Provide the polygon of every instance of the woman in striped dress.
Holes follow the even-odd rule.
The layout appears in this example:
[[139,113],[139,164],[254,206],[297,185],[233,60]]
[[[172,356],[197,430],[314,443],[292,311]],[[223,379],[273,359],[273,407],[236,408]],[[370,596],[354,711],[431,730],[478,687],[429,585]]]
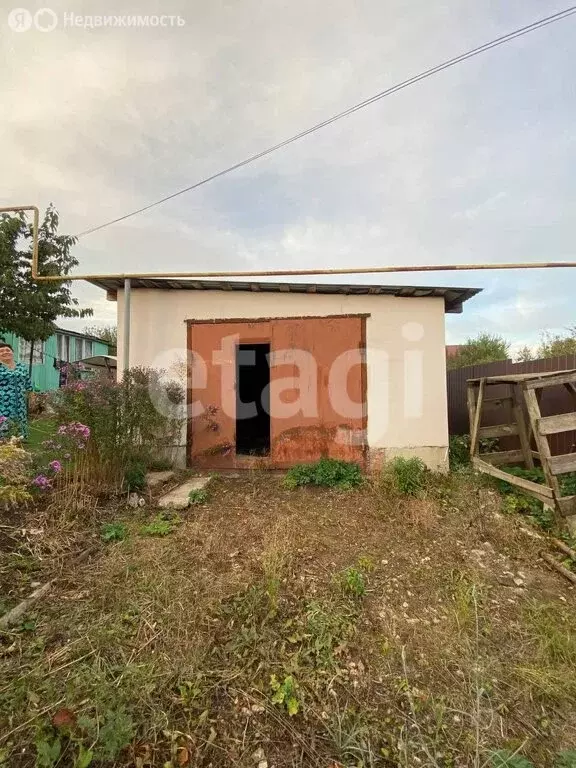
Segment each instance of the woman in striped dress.
[[31,388],[30,381],[26,367],[22,363],[15,364],[12,347],[4,342],[0,342],[0,437],[9,433],[28,437],[27,393]]

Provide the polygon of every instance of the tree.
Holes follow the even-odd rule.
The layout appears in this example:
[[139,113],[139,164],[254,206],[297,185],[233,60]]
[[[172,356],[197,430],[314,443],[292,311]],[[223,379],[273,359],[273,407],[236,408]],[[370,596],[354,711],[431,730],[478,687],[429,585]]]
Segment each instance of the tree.
[[527,345],[525,345],[519,349],[516,356],[516,362],[526,362],[536,359],[533,350]]
[[510,343],[506,341],[503,337],[486,333],[483,333],[474,338],[469,338],[460,348],[456,355],[448,359],[447,364],[449,369],[461,368],[467,366],[509,359],[510,354]]
[[536,353],[537,358],[547,358],[568,355],[576,355],[576,326],[568,329],[569,335],[565,336],[558,335],[553,335],[549,333],[542,334],[541,340]]
[[117,347],[117,326],[103,326],[94,325],[84,327],[84,333],[103,340],[108,343],[110,350],[110,354],[115,355]]
[[[0,329],[5,332],[11,332],[31,343],[31,361],[35,341],[43,341],[53,334],[57,317],[72,318],[81,318],[92,315],[92,309],[78,307],[80,302],[71,295],[71,281],[36,282],[32,277],[32,255],[33,227],[21,213],[16,215],[4,214],[0,216]],[[77,242],[75,237],[58,234],[59,215],[51,203],[47,209],[39,230],[38,252],[39,274],[44,275],[68,275],[79,262],[71,253],[71,248]]]

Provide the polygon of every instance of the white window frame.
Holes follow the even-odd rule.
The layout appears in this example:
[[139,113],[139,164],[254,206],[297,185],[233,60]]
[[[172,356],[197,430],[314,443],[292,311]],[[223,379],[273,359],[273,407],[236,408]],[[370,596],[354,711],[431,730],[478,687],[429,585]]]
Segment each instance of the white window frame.
[[63,333],[57,333],[57,355],[58,359],[65,362],[69,362],[70,352],[70,335]]
[[[29,364],[30,354],[31,343],[22,338],[19,338],[19,359],[21,363]],[[42,365],[44,362],[44,342],[38,341],[38,340],[34,342],[34,348],[32,364],[35,365]]]

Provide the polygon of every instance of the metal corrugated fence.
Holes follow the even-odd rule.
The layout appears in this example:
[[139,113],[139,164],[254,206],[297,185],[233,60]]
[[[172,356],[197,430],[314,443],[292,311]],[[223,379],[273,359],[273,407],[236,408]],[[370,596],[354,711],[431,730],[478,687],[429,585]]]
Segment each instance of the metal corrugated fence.
[[[557,357],[519,363],[504,361],[471,366],[447,372],[449,434],[465,434],[469,432],[469,426],[467,406],[467,387],[466,383],[468,379],[505,374],[533,373],[576,369],[576,355],[567,355]],[[542,390],[541,410],[543,416],[559,414],[573,411],[573,403],[565,387],[551,387]],[[572,431],[548,436],[552,455],[570,453],[576,450],[576,432]],[[493,409],[483,415],[483,425],[490,425],[512,421],[511,413],[507,413],[505,418],[502,417],[503,411],[497,412]],[[505,385],[494,385],[493,395],[505,394]]]

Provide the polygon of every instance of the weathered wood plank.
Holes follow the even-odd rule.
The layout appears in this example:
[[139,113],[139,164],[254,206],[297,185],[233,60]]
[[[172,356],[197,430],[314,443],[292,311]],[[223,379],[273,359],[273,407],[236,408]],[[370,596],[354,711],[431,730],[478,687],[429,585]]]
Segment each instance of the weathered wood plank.
[[[475,419],[476,407],[476,393],[477,385],[471,382],[467,382],[467,404],[469,420],[469,432],[471,435]],[[473,453],[472,444],[470,444],[470,454],[472,457]]]
[[553,544],[565,554],[576,562],[576,551],[567,545],[562,541],[552,537]]
[[568,517],[576,515],[576,496],[567,496],[563,497],[557,498],[557,504],[563,516]]
[[564,454],[555,456],[551,456],[548,460],[551,471],[553,475],[557,475],[576,471],[576,453]]
[[549,463],[551,455],[550,449],[547,437],[541,434],[538,428],[538,422],[542,417],[537,395],[534,389],[528,388],[526,383],[524,386],[524,396],[534,438],[539,454],[546,481],[556,498],[561,496],[559,484],[557,479],[552,471]]
[[484,453],[479,454],[480,459],[496,466],[510,464],[516,464],[524,461],[524,458],[522,450],[517,450],[503,451]]
[[519,488],[547,504],[552,504],[554,500],[553,492],[549,487],[535,483],[526,479],[517,477],[497,468],[494,466],[474,456],[472,462],[473,466],[479,471],[505,481]]
[[531,450],[530,437],[525,418],[524,410],[522,406],[522,391],[519,385],[513,385],[513,412],[516,422],[525,465],[529,469],[534,469],[534,464]]
[[481,431],[480,426],[485,385],[485,379],[480,380],[478,395],[476,402],[476,406],[473,425],[471,433],[471,439],[470,450],[472,456],[477,455],[479,450],[479,436]]
[[513,397],[510,395],[503,396],[498,396],[484,397],[484,403],[487,405],[494,405],[501,404],[506,402],[510,403],[513,401]]
[[516,435],[518,434],[518,426],[515,424],[500,424],[502,425],[488,426],[479,428],[479,437],[484,438],[495,438]]
[[535,379],[530,379],[523,384],[528,389],[532,389],[576,383],[576,371],[570,371],[542,378],[536,378],[538,374],[534,374]]
[[550,416],[541,417],[538,422],[538,428],[541,434],[546,435],[569,431],[576,430],[576,412],[572,412]]
[[570,571],[566,568],[560,563],[551,555],[549,553],[541,552],[540,555],[548,564],[573,583],[576,584],[576,574]]
[[574,405],[575,410],[576,408],[576,383],[565,383],[564,385],[567,391],[571,398]]

